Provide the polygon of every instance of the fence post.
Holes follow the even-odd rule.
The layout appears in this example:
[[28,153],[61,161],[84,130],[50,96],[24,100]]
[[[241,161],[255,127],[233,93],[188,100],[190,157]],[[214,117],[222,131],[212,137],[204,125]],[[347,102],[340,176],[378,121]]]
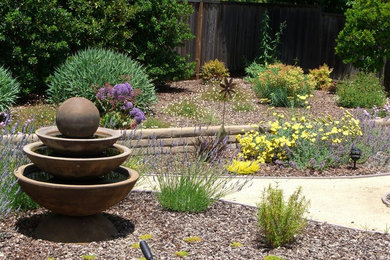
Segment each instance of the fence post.
[[196,35],[195,55],[196,69],[195,67],[196,73],[196,79],[199,79],[200,71],[200,63],[202,36],[203,13],[203,0],[201,0],[199,3],[198,12],[197,10]]

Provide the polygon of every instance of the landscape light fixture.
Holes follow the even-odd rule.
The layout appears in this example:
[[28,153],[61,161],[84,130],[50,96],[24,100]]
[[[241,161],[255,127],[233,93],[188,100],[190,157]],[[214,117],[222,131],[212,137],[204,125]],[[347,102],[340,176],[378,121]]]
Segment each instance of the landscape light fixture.
[[140,247],[142,252],[144,256],[147,260],[153,260],[153,256],[149,247],[146,241],[142,240],[140,243]]
[[353,161],[354,161],[354,165],[353,168],[354,170],[357,169],[356,165],[357,159],[358,161],[361,157],[361,155],[362,151],[358,148],[354,147],[351,148],[350,156]]

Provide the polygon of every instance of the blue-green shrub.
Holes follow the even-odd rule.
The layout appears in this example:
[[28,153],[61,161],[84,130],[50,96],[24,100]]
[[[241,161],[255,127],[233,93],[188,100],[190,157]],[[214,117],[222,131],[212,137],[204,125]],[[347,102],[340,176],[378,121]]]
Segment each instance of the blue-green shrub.
[[127,81],[126,77],[130,77],[130,81],[133,88],[140,89],[142,93],[138,95],[135,102],[137,107],[144,109],[156,101],[155,89],[144,69],[140,64],[124,54],[104,49],[89,49],[81,51],[67,59],[64,64],[57,68],[50,80],[48,92],[48,98],[50,102],[58,103],[75,96],[81,96],[95,102],[96,97],[96,92],[97,86],[103,87],[104,83],[109,83],[113,85]]
[[4,68],[0,66],[0,112],[3,112],[7,110],[14,103],[18,96],[19,95],[20,87],[19,83],[12,77],[11,73]]

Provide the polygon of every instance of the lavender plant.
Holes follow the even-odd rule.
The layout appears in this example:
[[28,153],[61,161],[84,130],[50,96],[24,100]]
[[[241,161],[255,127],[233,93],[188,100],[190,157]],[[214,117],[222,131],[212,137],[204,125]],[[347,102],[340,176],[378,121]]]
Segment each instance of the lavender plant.
[[134,100],[137,95],[136,91],[132,87],[129,82],[127,82],[113,86],[107,83],[101,88],[97,91],[96,98],[96,104],[100,112],[102,117],[101,124],[105,126],[109,125],[110,127],[119,128],[129,128],[134,129],[137,125],[142,123],[146,119],[144,113],[138,108],[134,107]]
[[351,145],[358,147],[362,150],[362,158],[358,161],[363,162],[367,160],[374,155],[380,151],[390,153],[390,144],[388,141],[390,137],[390,128],[379,124],[374,120],[372,120],[372,116],[361,109],[357,109],[355,112],[355,116],[357,117],[360,123],[362,134],[361,136],[357,137],[355,141]]
[[31,134],[33,129],[28,127],[29,126],[24,127],[24,133],[20,134],[17,130],[19,125],[15,124],[11,127],[8,126],[12,123],[10,115],[3,115],[5,117],[0,128],[1,135],[0,136],[0,152],[1,156],[0,165],[0,218],[6,216],[11,210],[27,209],[36,208],[37,204],[30,199],[24,192],[22,192],[13,173],[14,170],[21,165],[29,162],[22,151],[22,147],[27,144],[28,138]]

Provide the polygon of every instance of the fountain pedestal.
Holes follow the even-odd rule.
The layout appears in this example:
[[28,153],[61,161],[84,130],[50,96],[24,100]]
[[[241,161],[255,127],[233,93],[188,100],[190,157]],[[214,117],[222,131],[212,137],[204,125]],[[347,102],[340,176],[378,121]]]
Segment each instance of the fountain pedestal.
[[86,243],[96,241],[111,240],[118,232],[113,223],[101,214],[75,217],[56,214],[51,214],[44,217],[34,231],[35,238],[56,242],[67,243]]

